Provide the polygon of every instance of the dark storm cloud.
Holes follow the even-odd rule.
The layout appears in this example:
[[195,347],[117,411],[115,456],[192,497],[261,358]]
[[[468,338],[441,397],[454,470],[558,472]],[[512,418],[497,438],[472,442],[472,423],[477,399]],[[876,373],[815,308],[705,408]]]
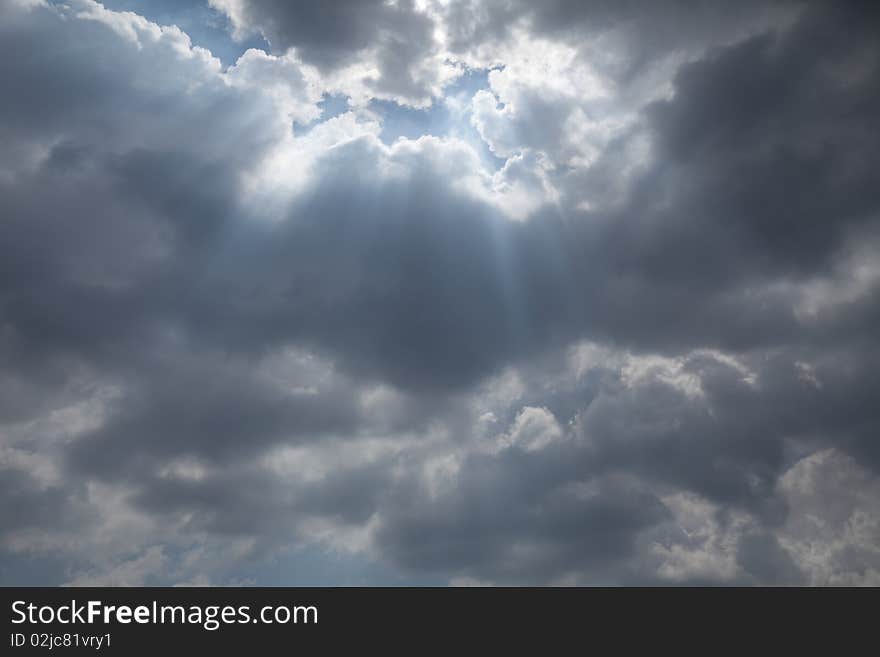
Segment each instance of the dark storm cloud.
[[246,375],[246,368],[201,367],[187,363],[182,368],[174,363],[151,373],[142,368],[139,375],[150,382],[148,390],[134,390],[122,403],[123,408],[95,433],[82,437],[72,448],[70,458],[73,467],[112,478],[122,477],[177,456],[198,456],[210,460],[240,460],[270,444],[281,441],[295,443],[299,440],[314,440],[333,432],[354,432],[358,426],[350,395],[325,391],[320,395],[285,393]]
[[766,425],[750,426],[754,418],[737,414],[742,397],[747,396],[746,384],[736,379],[734,370],[713,364],[727,381],[715,382],[708,399],[690,398],[680,390],[660,382],[649,383],[595,399],[581,418],[581,429],[591,440],[595,448],[595,458],[603,464],[597,467],[623,467],[649,478],[664,480],[676,486],[701,492],[709,498],[729,504],[743,504],[754,507],[758,513],[778,517],[780,509],[772,507],[772,485],[783,466],[783,445]]
[[[863,222],[876,220],[880,183],[873,159],[879,144],[875,121],[880,109],[880,80],[876,68],[877,20],[844,6],[807,15],[787,34],[758,36],[681,69],[676,78],[676,98],[650,109],[662,161],[686,187],[678,211],[694,220],[712,207],[712,224],[725,227],[719,238],[743,246],[737,258],[752,257],[751,267],[794,267],[810,273],[824,268],[845,234]],[[679,227],[666,221],[665,231]]]
[[661,0],[647,4],[637,2],[609,2],[605,0],[553,0],[537,3],[518,0],[507,2],[483,2],[477,0],[450,3],[443,11],[446,26],[449,31],[451,50],[463,53],[486,43],[502,42],[518,29],[524,29],[531,35],[565,42],[592,52],[591,40],[604,36],[624,43],[625,47],[610,58],[598,53],[599,66],[608,66],[623,79],[636,75],[654,59],[666,57],[680,50],[701,49],[713,44],[724,43],[750,31],[771,25],[798,11],[803,2],[766,2],[759,0],[734,3],[704,2],[681,3],[674,0]]
[[27,473],[17,469],[5,468],[0,471],[0,491],[4,503],[0,507],[0,523],[2,540],[6,541],[23,531],[43,531],[49,528],[59,528],[73,524],[75,519],[71,514],[71,506],[66,498],[70,493],[57,486],[43,485]]
[[785,352],[746,361],[756,368],[749,374],[709,356],[693,356],[683,364],[682,374],[697,376],[700,383],[699,394],[688,394],[663,380],[647,381],[631,389],[607,387],[579,417],[578,427],[592,444],[592,461],[598,469],[624,467],[629,471],[697,492],[725,504],[749,507],[770,526],[780,521],[785,513],[772,489],[778,477],[790,466],[790,447],[838,446],[858,454],[861,462],[869,465],[877,457],[869,454],[874,446],[876,387],[876,353],[858,352],[865,361],[856,365],[853,352],[828,355],[816,364],[814,382],[796,364],[799,355]]
[[267,477],[265,472],[245,467],[231,468],[198,480],[184,480],[166,477],[150,477],[132,478],[132,494],[130,501],[137,508],[169,518],[187,515],[189,530],[240,537],[259,536],[262,550],[297,537],[299,524],[311,518],[329,518],[343,525],[366,522],[383,501],[383,497],[392,484],[386,463],[353,468],[338,467],[329,477],[313,485],[298,484],[279,477]]
[[[390,505],[389,515],[378,536],[381,548],[402,566],[418,571],[452,572],[482,580],[515,582],[521,584],[546,582],[571,572],[587,574],[594,583],[614,581],[634,554],[641,534],[666,518],[668,512],[654,496],[631,485],[611,480],[597,480],[586,493],[564,487],[567,477],[558,478],[559,458],[531,460],[529,455],[516,451],[497,459],[481,457],[469,460],[463,467],[457,487],[438,501],[418,495],[395,507]],[[543,474],[549,464],[556,476]]]
[[[707,2],[686,19],[666,4],[570,3],[456,3],[429,16],[407,3],[271,3],[221,2],[240,27],[261,31],[274,47],[330,72],[375,49],[380,77],[366,81],[375,92],[420,98],[427,86],[413,72],[435,53],[432,21],[446,21],[452,53],[513,39],[517,31],[579,45],[597,31],[620,30],[631,60],[603,65],[625,89],[632,72],[687,51],[664,98],[653,97],[586,167],[569,163],[578,88],[553,96],[536,87],[516,97],[517,124],[505,134],[479,131],[519,162],[496,174],[496,189],[531,182],[540,169],[559,194],[517,222],[478,188],[491,174],[467,148],[434,137],[385,145],[366,130],[325,147],[318,123],[270,173],[281,181],[302,178],[296,192],[263,198],[253,191],[265,158],[290,135],[290,118],[244,65],[227,73],[176,31],[96,12],[93,4],[3,10],[0,26],[0,134],[9,146],[0,157],[0,426],[3,432],[4,539],[9,545],[65,515],[107,522],[105,535],[118,535],[114,514],[134,513],[143,550],[167,543],[175,555],[214,538],[252,540],[253,556],[299,540],[370,551],[408,572],[514,583],[724,582],[763,583],[826,582],[872,568],[871,545],[856,535],[829,560],[831,572],[815,574],[797,550],[815,529],[798,524],[815,502],[813,470],[862,473],[854,494],[824,514],[841,526],[876,495],[878,378],[876,250],[880,214],[878,18],[865,4],[727,7]],[[575,375],[571,346],[585,339],[601,354]],[[301,93],[307,79],[300,71],[283,79]],[[631,168],[630,146],[645,142],[646,154]],[[101,485],[119,494],[95,511]],[[26,504],[37,510],[28,521],[15,509]]]
[[[610,334],[622,338],[645,326],[639,313],[653,317],[648,334],[631,337],[644,344],[668,338],[742,350],[766,344],[808,339],[816,328],[793,317],[790,299],[776,298],[771,281],[805,279],[827,273],[847,240],[869,238],[877,220],[879,182],[875,165],[878,85],[876,42],[877,23],[845,8],[819,10],[806,16],[789,31],[759,36],[710,54],[699,62],[683,66],[675,80],[675,97],[649,106],[644,115],[654,145],[656,163],[637,180],[625,205],[610,216],[602,234],[586,238],[602,245],[603,270],[612,295],[597,294],[600,307],[592,306],[591,318],[597,326],[611,322]],[[625,298],[627,309],[614,307]]]
[[754,581],[766,585],[799,585],[803,580],[803,575],[791,559],[790,555],[781,548],[777,539],[771,534],[760,534],[756,533],[745,536],[741,539],[737,547],[737,559],[740,564],[754,579]]

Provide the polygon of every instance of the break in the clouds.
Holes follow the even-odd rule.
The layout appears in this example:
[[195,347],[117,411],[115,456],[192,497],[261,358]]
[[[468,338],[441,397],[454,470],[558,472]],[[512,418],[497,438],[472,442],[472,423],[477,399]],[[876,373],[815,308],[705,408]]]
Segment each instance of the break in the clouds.
[[870,2],[639,3],[442,0],[360,2],[11,0],[0,10],[0,581],[9,584],[880,584],[880,15]]

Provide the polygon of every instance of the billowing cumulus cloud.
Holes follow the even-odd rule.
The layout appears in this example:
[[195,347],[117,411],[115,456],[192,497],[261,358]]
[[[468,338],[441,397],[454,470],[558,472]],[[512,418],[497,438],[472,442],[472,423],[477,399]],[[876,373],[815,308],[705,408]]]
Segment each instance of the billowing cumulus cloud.
[[544,584],[876,584],[880,579],[880,451],[878,447],[880,282],[880,55],[877,11],[857,3],[703,3],[693,12],[676,3],[365,2],[324,4],[234,0],[193,3],[18,1],[0,7],[0,223],[0,582],[61,584],[361,583]]

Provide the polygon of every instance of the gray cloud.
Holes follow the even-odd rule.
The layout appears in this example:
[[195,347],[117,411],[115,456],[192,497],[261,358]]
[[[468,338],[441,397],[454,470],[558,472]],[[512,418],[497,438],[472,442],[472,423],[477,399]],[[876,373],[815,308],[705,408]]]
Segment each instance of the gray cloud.
[[433,95],[432,87],[438,82],[436,74],[423,70],[437,50],[434,33],[435,23],[429,15],[418,9],[412,0],[390,3],[379,0],[348,0],[324,6],[309,2],[289,2],[270,0],[211,0],[211,5],[226,13],[238,33],[256,32],[264,36],[274,51],[282,53],[292,49],[301,60],[328,72],[367,60],[372,62],[377,72],[366,79],[367,86],[377,93],[421,103]]
[[[416,27],[421,21],[411,3],[406,2],[397,7],[381,1],[335,3],[327,8],[306,2],[277,2],[271,1],[215,2],[215,6],[228,11],[234,22],[242,28],[261,31],[273,47],[282,51],[294,46],[306,61],[313,61],[323,66],[334,66],[352,58],[361,51],[375,45],[384,29],[396,28],[407,34],[407,27]],[[420,28],[415,36],[425,36]]]
[[[685,21],[668,5],[456,3],[447,8],[356,3],[358,7],[246,2],[222,3],[236,26],[261,31],[277,52],[248,54],[227,70],[179,32],[81,0],[70,5],[6,6],[0,26],[0,81],[8,92],[0,111],[0,222],[0,456],[4,559],[44,558],[72,582],[240,581],[252,565],[273,560],[292,545],[384,564],[414,581],[521,583],[868,583],[877,581],[877,324],[879,304],[877,122],[880,79],[876,14],[864,5],[708,4]],[[359,81],[377,97],[425,98],[443,88],[423,67],[435,55],[471,63],[506,57],[475,98],[447,98],[460,140],[444,134],[383,144],[375,115],[360,107],[293,132],[292,120],[319,116],[318,100],[343,84],[333,78],[370,51],[380,75]],[[585,36],[594,34],[627,61],[593,59]],[[489,146],[505,165],[487,161],[468,139]],[[519,61],[519,55],[540,41],[552,50]]]

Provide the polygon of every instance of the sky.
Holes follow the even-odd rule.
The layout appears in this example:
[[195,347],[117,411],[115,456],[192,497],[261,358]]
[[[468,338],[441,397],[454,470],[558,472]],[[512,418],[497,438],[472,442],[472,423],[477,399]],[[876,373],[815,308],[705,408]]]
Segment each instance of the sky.
[[869,2],[470,0],[345,0],[329,3],[270,0],[5,0],[0,8],[0,585],[880,585],[880,7]]

